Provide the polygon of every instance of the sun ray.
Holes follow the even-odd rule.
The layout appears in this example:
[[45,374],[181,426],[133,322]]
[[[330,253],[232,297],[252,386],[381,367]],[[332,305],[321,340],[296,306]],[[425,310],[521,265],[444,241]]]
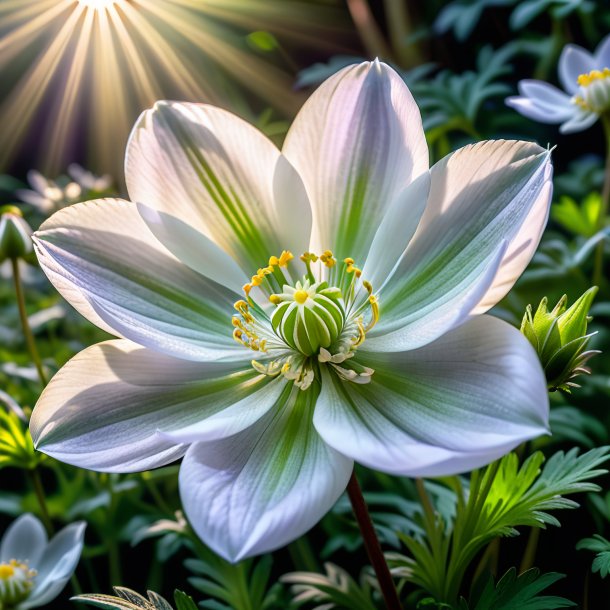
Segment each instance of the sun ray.
[[260,28],[286,33],[292,47],[295,39],[315,41],[316,33],[333,26],[324,23],[322,6],[309,8],[298,0],[6,0],[0,1],[0,74],[4,87],[0,95],[0,171],[9,171],[16,161],[26,158],[46,172],[59,172],[88,149],[87,163],[94,171],[122,176],[121,154],[131,126],[139,113],[158,99],[171,98],[212,103],[229,108],[252,120],[269,105],[288,117],[300,106],[301,94],[292,90],[295,72],[285,53],[259,55],[248,47],[246,35]]

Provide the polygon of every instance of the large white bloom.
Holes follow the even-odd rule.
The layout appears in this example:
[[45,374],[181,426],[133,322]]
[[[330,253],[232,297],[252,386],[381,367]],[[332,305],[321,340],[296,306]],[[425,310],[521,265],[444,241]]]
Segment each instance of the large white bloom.
[[599,45],[593,55],[578,45],[570,44],[566,45],[561,54],[558,67],[559,79],[565,92],[550,84],[537,80],[521,80],[518,85],[520,95],[507,98],[506,103],[528,118],[545,123],[561,123],[560,133],[571,133],[587,129],[604,113],[610,110],[610,36],[607,36]]
[[354,461],[399,475],[444,475],[479,467],[547,429],[548,402],[543,373],[532,347],[516,329],[483,313],[506,294],[532,257],[546,222],[551,193],[550,153],[529,142],[491,141],[465,147],[428,169],[428,154],[418,108],[401,78],[386,65],[376,62],[348,67],[327,80],[306,103],[290,129],[282,152],[253,127],[226,111],[206,105],[162,102],[143,114],[134,129],[127,150],[126,175],[131,201],[109,200],[80,203],[55,214],[35,236],[40,263],[54,285],[87,318],[120,338],[93,346],[78,354],[56,375],[38,402],[30,426],[39,449],[67,463],[103,471],[136,471],[164,465],[184,455],[180,477],[181,498],[187,514],[202,540],[231,561],[276,548],[303,534],[328,511],[346,487]]
[[11,524],[0,541],[0,608],[7,608],[11,610],[24,610],[45,605],[52,601],[63,589],[76,568],[82,552],[85,523],[81,522],[68,525],[49,541],[42,523],[31,514],[24,514]]

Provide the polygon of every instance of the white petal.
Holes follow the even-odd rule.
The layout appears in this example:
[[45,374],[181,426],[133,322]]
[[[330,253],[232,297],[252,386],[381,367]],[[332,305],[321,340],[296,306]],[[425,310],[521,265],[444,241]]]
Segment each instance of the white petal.
[[526,80],[520,80],[518,86],[521,97],[517,96],[507,98],[506,103],[527,117],[544,123],[558,123],[572,115],[575,107],[571,100],[571,96],[544,81]]
[[607,35],[599,44],[595,51],[595,55],[594,64],[589,70],[598,69],[602,70],[606,67],[610,68],[610,35]]
[[490,141],[465,147],[441,160],[431,170],[431,187],[427,206],[416,233],[391,277],[379,291],[380,321],[369,333],[364,348],[368,351],[401,351],[415,348],[435,339],[467,319],[472,311],[489,307],[510,288],[529,260],[537,244],[548,213],[550,170],[549,153],[532,143],[511,141]]
[[13,559],[24,561],[25,560],[29,561],[31,565],[35,565],[45,549],[47,542],[47,536],[44,528],[41,522],[33,515],[28,513],[21,516],[12,523],[5,532],[0,543],[0,563],[5,563]]
[[139,214],[135,204],[118,200],[97,200],[71,206],[60,211],[43,224],[35,236],[37,252],[42,268],[60,293],[82,314],[104,330],[177,357],[194,360],[245,359],[248,353],[232,339],[231,316],[236,295],[233,291],[196,273],[172,256],[151,233]]
[[316,393],[311,390],[302,392],[289,383],[283,396],[271,411],[251,428],[224,440],[192,445],[185,456],[180,472],[180,489],[183,506],[191,524],[203,541],[220,555],[231,561],[273,550],[299,537],[313,526],[333,505],[345,489],[352,470],[352,461],[339,454],[325,444],[313,428],[311,420]]
[[[299,252],[307,248],[311,227],[311,211],[301,180],[270,140],[255,128],[231,113],[208,105],[170,102],[157,102],[153,109],[146,111],[135,126],[128,144],[126,163],[126,180],[131,199],[177,218],[213,241],[237,261],[245,274],[250,276],[260,267],[266,265],[270,255],[279,255],[283,249],[293,249]],[[169,239],[168,248],[179,239],[179,235]]]
[[362,364],[375,369],[371,382],[365,385],[348,384],[325,371],[314,419],[315,427],[327,443],[342,453],[370,467],[395,474],[414,476],[443,476],[484,465],[526,440],[548,431],[548,397],[544,375],[535,351],[521,333],[504,322],[489,316],[480,316],[425,347],[408,352],[389,354],[362,354],[359,358]]
[[181,261],[199,273],[227,287],[240,294],[245,283],[249,281],[249,277],[243,272],[236,262],[215,243],[202,233],[175,216],[149,207],[143,204],[138,204],[138,210],[141,216],[157,239]]
[[579,109],[574,116],[560,126],[560,132],[564,134],[573,133],[586,130],[590,127],[597,121],[599,117],[596,113],[584,111]]
[[[33,412],[29,428],[38,449],[66,463],[102,471],[122,472],[145,470],[172,462],[184,454],[186,447],[180,440],[173,440],[170,435],[198,424],[202,434],[221,436],[224,430],[228,435],[251,424],[273,404],[273,400],[264,401],[269,395],[266,385],[273,385],[271,378],[257,373],[248,363],[202,363],[179,360],[138,346],[128,341],[118,340],[98,344],[86,349],[67,363],[44,390]],[[245,398],[250,398],[249,406],[234,414],[234,420],[222,426],[213,417]],[[209,431],[200,421],[212,416]],[[257,398],[260,390],[262,399]]]
[[388,65],[375,61],[345,68],[325,81],[305,103],[288,132],[283,151],[302,177],[314,211],[314,226],[311,249],[315,251],[332,250],[339,259],[349,256],[364,261],[375,232],[388,206],[409,183],[428,168],[428,153],[418,107],[402,79]]
[[602,67],[590,53],[581,47],[573,44],[568,44],[563,50],[559,60],[558,69],[560,81],[565,90],[572,94],[577,93],[579,89],[578,81],[578,75],[587,74],[594,69]]
[[86,525],[84,522],[78,522],[67,526],[52,538],[39,561],[35,564],[31,564],[37,572],[34,588],[30,596],[20,607],[24,609],[45,605],[54,599],[64,588],[76,568],[82,552],[84,541],[84,533]]
[[550,109],[539,106],[536,101],[526,97],[516,96],[512,96],[505,99],[505,104],[516,110],[521,114],[526,117],[539,122],[555,124],[560,122],[569,116],[566,109],[558,106]]
[[416,230],[427,203],[430,187],[430,174],[427,170],[401,192],[392,203],[382,220],[380,225],[376,232],[362,272],[362,277],[369,281],[375,289],[380,288],[383,283],[391,274],[414,234]]

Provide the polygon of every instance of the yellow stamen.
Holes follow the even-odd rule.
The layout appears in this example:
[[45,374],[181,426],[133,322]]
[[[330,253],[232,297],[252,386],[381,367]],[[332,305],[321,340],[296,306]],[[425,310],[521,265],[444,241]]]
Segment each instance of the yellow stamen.
[[296,290],[294,294],[294,299],[298,304],[302,304],[306,302],[309,297],[309,295],[307,291],[303,290]]
[[0,579],[4,579],[5,580],[13,576],[15,571],[14,567],[12,565],[6,564],[0,564]]
[[329,268],[333,267],[336,263],[336,260],[333,255],[332,251],[328,250],[327,250],[322,254],[319,256],[320,260]]
[[269,266],[277,266],[279,265],[279,261],[278,257],[274,256],[271,256],[269,259],[269,263],[268,261]]
[[593,70],[588,73],[579,75],[577,79],[578,85],[584,87],[588,86],[593,82],[597,80],[601,80],[610,77],[610,68],[606,67],[602,70]]
[[253,286],[251,285],[253,284],[247,283],[249,284],[245,284],[242,288],[247,297],[248,296]]
[[293,259],[294,257],[292,253],[290,251],[284,250],[281,254],[279,258],[278,264],[280,267],[284,267],[288,265],[289,261]]
[[276,305],[277,305],[281,302],[281,298],[277,295],[276,294],[272,294],[269,298],[270,302]]

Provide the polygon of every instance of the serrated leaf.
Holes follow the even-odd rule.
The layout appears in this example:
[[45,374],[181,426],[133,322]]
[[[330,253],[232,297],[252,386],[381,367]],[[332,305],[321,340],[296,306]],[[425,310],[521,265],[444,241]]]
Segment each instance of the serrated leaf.
[[517,576],[516,568],[511,568],[502,577],[494,587],[492,578],[488,581],[472,610],[556,610],[560,608],[572,607],[576,604],[564,598],[553,596],[540,596],[539,594],[564,576],[556,573],[549,573],[542,576],[535,567]]

